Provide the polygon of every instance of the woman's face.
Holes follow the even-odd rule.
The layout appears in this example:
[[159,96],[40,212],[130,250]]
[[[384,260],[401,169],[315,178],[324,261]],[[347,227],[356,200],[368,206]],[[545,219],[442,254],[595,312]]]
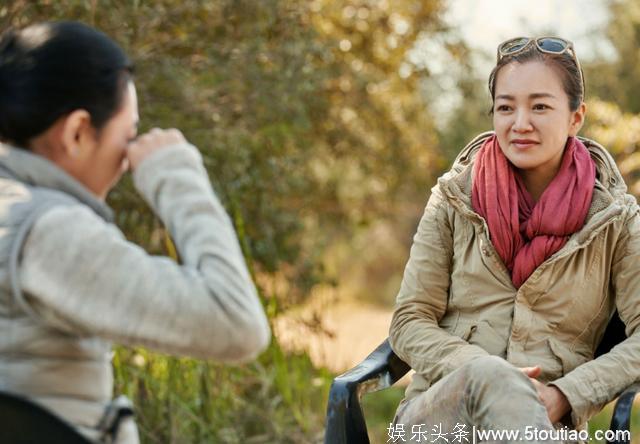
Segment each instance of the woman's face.
[[120,109],[115,114],[96,135],[95,139],[89,146],[82,149],[82,154],[77,161],[83,164],[77,166],[78,174],[73,175],[98,197],[104,199],[109,191],[118,181],[124,172],[128,169],[127,150],[128,145],[137,136],[138,110],[136,90],[133,82],[128,82]]
[[563,88],[559,73],[540,60],[521,63],[513,61],[499,70],[496,80],[493,122],[498,141],[503,152],[513,165],[520,169],[541,172],[558,171],[567,138],[576,135],[583,122],[585,109],[584,104],[574,113],[569,108],[569,98]]

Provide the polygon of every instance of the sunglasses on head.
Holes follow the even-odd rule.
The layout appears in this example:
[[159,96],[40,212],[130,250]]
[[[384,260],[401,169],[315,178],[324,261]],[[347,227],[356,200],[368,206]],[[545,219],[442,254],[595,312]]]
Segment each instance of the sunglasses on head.
[[533,44],[539,51],[543,53],[559,55],[568,53],[575,62],[580,75],[580,79],[582,87],[582,95],[584,98],[584,79],[581,67],[572,42],[558,37],[539,37],[535,38],[525,37],[517,37],[505,41],[498,46],[497,53],[497,62],[499,62],[505,57],[514,56],[524,51]]

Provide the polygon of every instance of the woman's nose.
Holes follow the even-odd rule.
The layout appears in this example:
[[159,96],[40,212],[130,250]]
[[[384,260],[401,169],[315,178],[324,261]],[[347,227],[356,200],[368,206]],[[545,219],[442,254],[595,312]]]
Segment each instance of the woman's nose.
[[527,132],[533,129],[531,122],[529,113],[525,111],[517,111],[515,115],[515,120],[513,124],[513,130],[516,132]]

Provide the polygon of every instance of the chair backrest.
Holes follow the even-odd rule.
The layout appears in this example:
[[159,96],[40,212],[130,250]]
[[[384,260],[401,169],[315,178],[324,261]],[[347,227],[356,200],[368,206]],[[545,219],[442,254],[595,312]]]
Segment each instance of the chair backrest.
[[23,444],[38,444],[42,443],[55,444],[91,444],[91,442],[80,434],[69,424],[46,409],[20,396],[0,391],[0,443]]
[[624,324],[621,320],[617,311],[616,311],[608,324],[603,337],[595,353],[595,358],[610,351],[615,346],[627,338]]

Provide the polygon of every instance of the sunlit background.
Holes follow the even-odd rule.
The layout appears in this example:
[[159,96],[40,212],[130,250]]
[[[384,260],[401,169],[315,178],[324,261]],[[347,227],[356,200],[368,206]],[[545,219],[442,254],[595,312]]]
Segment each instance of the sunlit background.
[[[118,391],[135,399],[143,443],[321,443],[328,387],[334,375],[356,364],[386,337],[393,304],[414,232],[435,179],[446,170],[458,151],[477,133],[491,128],[486,80],[494,62],[497,43],[514,36],[555,34],[574,41],[586,74],[588,115],[583,134],[599,141],[614,154],[632,192],[638,196],[640,124],[640,4],[637,0],[525,1],[473,0],[292,0],[30,1],[6,0],[0,3],[0,29],[50,19],[78,19],[98,27],[118,41],[136,62],[136,80],[141,105],[142,131],[154,126],[177,127],[203,152],[212,182],[231,215],[276,334],[269,350],[254,364],[237,367],[157,355],[142,349],[118,349],[114,360]],[[167,253],[164,230],[125,178],[108,200],[118,213],[117,223],[128,237],[155,253]],[[364,401],[373,443],[386,442],[386,428],[402,395],[402,387],[382,392]],[[607,410],[591,424],[606,430]]]

